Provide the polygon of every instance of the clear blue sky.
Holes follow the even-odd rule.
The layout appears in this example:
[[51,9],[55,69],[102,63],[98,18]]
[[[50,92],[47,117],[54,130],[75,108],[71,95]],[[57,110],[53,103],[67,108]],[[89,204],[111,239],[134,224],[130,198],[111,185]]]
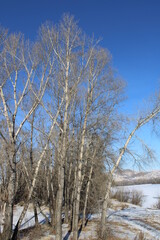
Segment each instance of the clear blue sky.
[[[4,1],[0,0],[0,23],[5,27],[9,28],[11,32],[14,31],[18,32],[20,31],[24,33],[26,37],[33,39],[35,38],[39,26],[47,20],[50,20],[57,24],[63,13],[69,13],[74,15],[76,20],[79,20],[79,26],[90,36],[93,32],[97,38],[102,37],[101,45],[104,47],[109,49],[113,57],[113,66],[117,69],[120,76],[128,82],[127,91],[128,99],[124,104],[123,109],[128,113],[132,113],[136,111],[140,103],[144,99],[148,98],[159,87],[160,73],[160,0],[56,0],[24,0],[6,0]],[[156,151],[158,147],[160,140],[152,136],[148,139],[152,139],[151,145],[157,146]]]

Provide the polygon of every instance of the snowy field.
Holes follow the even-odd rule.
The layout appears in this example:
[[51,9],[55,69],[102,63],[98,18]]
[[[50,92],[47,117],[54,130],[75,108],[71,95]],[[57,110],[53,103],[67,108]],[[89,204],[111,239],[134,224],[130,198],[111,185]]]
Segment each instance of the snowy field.
[[[111,239],[115,239],[114,237],[119,240],[134,240],[137,235],[142,231],[145,235],[145,240],[160,240],[160,210],[149,209],[137,206],[127,203],[121,203],[115,200],[111,200],[111,205],[106,214],[107,222],[111,236],[110,240]],[[100,218],[100,214],[95,214],[91,216],[85,229],[79,232],[79,240],[98,239],[96,231],[99,224]],[[56,235],[48,230],[46,230],[41,236],[37,237],[32,237],[32,238],[25,236],[21,235],[21,240],[28,240],[32,239],[37,240],[54,240]],[[21,228],[26,228],[34,225],[33,211],[31,206],[28,210]],[[63,240],[72,240],[72,233],[69,232],[68,224],[63,224]],[[16,224],[19,215],[22,210],[22,207],[16,205],[14,215],[14,223]],[[45,222],[44,217],[39,213],[39,221],[42,225]],[[45,213],[47,214],[47,209],[44,209]]]
[[157,201],[159,197],[160,199],[160,184],[143,184],[141,185],[132,185],[130,186],[116,187],[116,189],[123,189],[125,191],[130,191],[134,190],[139,191],[141,192],[143,196],[143,200],[142,207],[147,208],[152,208],[155,204]]
[[[95,221],[89,221],[84,231],[79,230],[79,240],[87,240],[91,239],[96,240],[97,238],[97,232],[96,234],[97,227],[97,223],[96,225]],[[35,224],[33,209],[32,205],[30,205],[24,218],[22,224],[20,228],[20,230],[29,228],[34,226]],[[69,228],[68,224],[63,224],[62,226],[62,230],[63,240],[67,240],[72,239],[73,235],[69,232]],[[15,226],[24,207],[17,205],[14,208],[14,214],[13,221],[14,223],[13,230]],[[50,234],[48,230],[44,235],[45,235],[38,239],[49,240],[53,240],[55,239],[55,235],[54,234]],[[39,211],[38,214],[38,219],[40,224],[42,225],[46,222],[44,217]],[[49,217],[49,212],[47,207],[42,207],[42,209],[46,216]],[[22,240],[23,239],[25,240],[29,240],[32,238],[28,237],[23,237],[23,233],[20,234]],[[1,221],[0,222],[0,232],[2,231],[3,225]],[[1,214],[0,212],[0,219],[2,219]],[[37,238],[35,239],[36,240],[37,240]]]
[[[111,232],[112,239],[116,238],[117,239],[130,240],[134,240],[137,235],[142,231],[145,235],[145,240],[160,240],[160,210],[150,209],[133,205],[128,203],[121,203],[115,200],[111,200],[111,205],[106,214],[108,225]],[[100,214],[92,215],[85,229],[79,232],[79,240],[98,239],[96,231],[100,220]],[[22,228],[34,225],[32,208],[29,209],[24,222],[27,224],[22,225]],[[72,233],[69,232],[68,224],[63,224],[63,240],[72,240]],[[55,235],[47,230],[44,235],[37,239],[46,240],[55,240]],[[21,209],[17,206],[15,210],[15,215],[19,215]],[[45,222],[43,217],[40,213],[39,220],[41,223]],[[21,240],[28,240],[30,239],[25,237]],[[16,223],[17,218],[14,218]],[[45,212],[47,215],[47,208]]]
[[135,236],[141,232],[144,233],[145,239],[146,240],[160,240],[160,210],[149,209],[137,206],[127,203],[121,203],[115,200],[112,200],[111,208],[109,209],[108,210],[108,224],[114,236],[118,237],[118,239],[133,240],[135,239]]
[[[33,213],[33,209],[32,205],[30,205],[24,218],[21,225],[20,229],[25,229],[31,227],[35,225],[34,215]],[[13,225],[13,229],[14,229],[16,225],[21,213],[23,209],[23,207],[18,205],[17,204],[14,208]],[[43,215],[39,212],[38,213],[38,217],[39,223],[41,223],[42,224],[45,220]],[[0,225],[0,233],[2,230],[3,226],[2,222],[3,224],[1,213],[0,214],[0,220],[1,218]],[[43,207],[43,211],[44,211],[46,215],[48,215],[48,211],[46,207]]]
[[[115,239],[114,238],[122,240],[134,240],[137,235],[141,232],[145,235],[145,240],[160,240],[160,210],[152,208],[155,203],[160,195],[160,184],[148,184],[144,185],[140,185],[128,186],[122,188],[126,191],[138,190],[142,192],[144,197],[143,207],[138,206],[127,203],[121,203],[116,200],[112,200],[109,208],[106,214],[107,223],[109,228],[111,232],[111,239]],[[92,239],[97,239],[97,229],[99,224],[100,218],[100,214],[96,214],[91,216],[91,218],[88,222],[87,227],[83,230],[79,232],[79,240]],[[27,228],[35,225],[33,214],[33,210],[32,205],[30,205],[22,224],[21,229]],[[36,240],[54,240],[56,235],[48,230],[38,238],[33,238]],[[72,240],[72,233],[69,232],[69,228],[67,224],[63,224],[63,240]],[[14,213],[14,225],[17,221],[23,208],[20,206],[15,206]],[[42,214],[39,213],[38,217],[41,224],[45,223],[45,220]],[[50,215],[47,208],[43,206],[43,210],[48,217]],[[22,236],[21,240],[27,240],[31,239],[26,236]]]

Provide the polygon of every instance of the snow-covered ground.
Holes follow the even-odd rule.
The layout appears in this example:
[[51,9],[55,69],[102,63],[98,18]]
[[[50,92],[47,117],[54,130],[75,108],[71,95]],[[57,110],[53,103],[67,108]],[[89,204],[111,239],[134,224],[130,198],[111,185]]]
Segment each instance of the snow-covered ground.
[[[160,240],[160,210],[148,209],[136,206],[131,204],[125,203],[120,203],[116,200],[112,200],[111,205],[106,215],[107,217],[107,224],[112,237],[117,237],[117,239],[130,240],[134,240],[137,234],[141,232],[145,233],[145,240]],[[85,229],[79,232],[79,240],[97,239],[97,232],[98,222],[100,219],[100,214],[92,215]],[[22,228],[27,227],[34,225],[33,216],[33,212],[30,207],[23,222]],[[72,240],[72,233],[69,232],[68,224],[63,224],[63,240]],[[42,236],[34,239],[47,240],[55,240],[55,235],[47,230]],[[15,215],[14,220],[16,225],[16,223],[18,216],[22,210],[18,205],[15,209]],[[45,218],[39,214],[39,220],[42,224]],[[27,240],[32,239],[25,236],[20,239]],[[46,212],[47,214],[47,209]],[[113,239],[115,238],[110,238]]]
[[[33,213],[33,209],[32,205],[30,205],[24,218],[21,225],[20,229],[23,229],[31,227],[35,225],[34,215]],[[14,208],[13,225],[13,230],[15,226],[16,225],[21,213],[23,209],[23,207],[18,205],[17,204]],[[39,212],[38,213],[38,219],[40,223],[43,223],[44,221],[45,220],[43,215]],[[46,207],[42,207],[42,210],[46,213],[44,214],[48,214],[48,211]],[[3,221],[0,221],[0,232],[2,231],[3,223]],[[0,214],[0,219],[2,219],[1,212]]]
[[143,197],[143,199],[142,206],[146,208],[152,208],[156,203],[158,199],[159,197],[160,199],[160,184],[142,184],[140,185],[133,185],[120,187],[120,186],[115,188],[118,189],[123,189],[125,191],[129,191],[136,190],[142,193]]
[[[141,232],[145,234],[145,240],[160,240],[160,210],[150,209],[145,208],[137,206],[127,203],[121,203],[113,199],[109,208],[106,214],[107,220],[107,224],[113,238],[109,238],[114,240],[114,235],[118,239],[129,240],[134,240],[137,235]],[[91,216],[85,229],[79,232],[79,240],[97,239],[97,230],[100,219],[100,214],[95,214]],[[72,233],[69,232],[68,224],[63,224],[63,240],[72,240]],[[46,232],[45,236],[44,236],[39,239],[43,240],[54,240],[56,236],[52,233]],[[28,238],[24,238],[24,240],[28,240]],[[30,218],[30,213],[28,215]],[[27,221],[27,215],[26,219]]]
[[[89,221],[83,232],[80,227],[79,234],[79,240],[85,240],[89,239],[96,240],[97,238],[97,232],[96,234],[97,228],[97,223],[94,221]],[[33,209],[32,205],[30,205],[21,225],[20,230],[29,228],[34,226],[35,224]],[[62,226],[62,230],[63,240],[67,240],[72,239],[73,234],[69,232],[69,228],[68,224],[63,224]],[[14,224],[13,228],[14,228],[16,224],[23,209],[23,207],[18,205],[14,207],[14,216],[13,220]],[[55,235],[54,234],[50,234],[49,231],[46,231],[45,236],[43,236],[39,239],[48,240],[53,240],[55,239]],[[40,224],[46,223],[45,222],[45,218],[39,211],[38,214],[38,219]],[[49,212],[47,208],[48,207],[42,207],[42,209],[46,216],[49,217]],[[23,234],[22,232],[21,237],[22,239],[27,240],[31,239],[30,238],[26,237],[23,238]],[[0,221],[0,233],[2,230],[2,225]],[[0,214],[0,220],[1,218],[1,212]]]
[[131,204],[125,203],[120,203],[117,201],[113,200],[112,203],[111,207],[108,211],[108,223],[114,235],[115,236],[119,237],[121,239],[126,239],[130,240],[135,239],[135,237],[138,233],[143,232],[146,240],[160,240],[160,210],[148,209],[136,206]]
[[[111,200],[111,204],[106,214],[107,222],[108,227],[111,232],[111,236],[116,237],[119,239],[127,240],[131,240],[135,239],[136,235],[142,232],[145,234],[145,240],[160,240],[160,210],[156,210],[152,207],[157,198],[160,194],[160,185],[146,184],[148,185],[140,185],[128,186],[125,188],[129,188],[130,191],[134,189],[142,191],[144,196],[146,196],[145,201],[143,205],[151,208],[149,208],[136,206],[128,203],[121,203],[115,200]],[[97,230],[100,219],[100,214],[94,214],[89,221],[85,229],[79,232],[79,240],[92,239],[97,239]],[[31,204],[21,226],[21,230],[29,227],[34,226],[33,208]],[[55,233],[47,229],[40,238],[34,238],[35,240],[39,239],[44,240],[55,240]],[[72,233],[69,232],[69,228],[67,224],[63,224],[63,240],[68,240],[72,239]],[[15,206],[14,211],[14,224],[15,226],[20,215],[23,208],[22,206]],[[39,221],[42,225],[45,221],[44,217],[41,213],[38,214]],[[47,207],[42,207],[45,214],[49,216],[49,213]],[[32,239],[24,236],[21,240],[25,240]],[[114,239],[113,237],[109,239]]]

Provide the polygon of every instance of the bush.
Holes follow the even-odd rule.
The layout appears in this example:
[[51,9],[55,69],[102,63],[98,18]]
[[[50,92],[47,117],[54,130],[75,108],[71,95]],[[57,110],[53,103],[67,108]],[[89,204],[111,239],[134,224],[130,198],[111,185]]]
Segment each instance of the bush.
[[110,227],[111,226],[106,223],[106,226],[105,231],[103,237],[101,236],[102,232],[101,233],[101,228],[102,227],[98,226],[97,231],[98,240],[111,240],[113,235],[112,231]]
[[131,201],[130,202],[135,205],[142,205],[143,197],[142,193],[139,191],[133,190],[131,193]]
[[134,239],[135,240],[146,240],[145,236],[143,232],[141,232],[138,234],[137,235]]
[[160,198],[159,196],[157,201],[153,206],[154,208],[159,209],[160,209]]
[[141,205],[143,200],[143,196],[141,192],[140,191],[132,190],[131,192],[129,191],[125,191],[122,189],[120,190],[118,190],[114,193],[112,193],[112,198],[114,198],[118,200],[120,202],[126,202],[131,203],[137,205]]
[[120,202],[129,202],[130,197],[130,193],[128,190],[127,192],[121,189],[122,190],[117,190],[116,192],[112,194],[112,198],[114,198],[118,200]]

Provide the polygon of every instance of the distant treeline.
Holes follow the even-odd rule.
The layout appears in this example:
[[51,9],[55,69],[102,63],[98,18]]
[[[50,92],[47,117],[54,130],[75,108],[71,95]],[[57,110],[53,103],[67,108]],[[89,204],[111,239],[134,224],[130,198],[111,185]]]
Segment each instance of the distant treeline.
[[133,179],[135,180],[131,179],[131,180],[115,181],[114,184],[116,186],[120,186],[133,185],[148,184],[160,184],[160,179],[155,178],[157,179],[152,178],[154,179]]

